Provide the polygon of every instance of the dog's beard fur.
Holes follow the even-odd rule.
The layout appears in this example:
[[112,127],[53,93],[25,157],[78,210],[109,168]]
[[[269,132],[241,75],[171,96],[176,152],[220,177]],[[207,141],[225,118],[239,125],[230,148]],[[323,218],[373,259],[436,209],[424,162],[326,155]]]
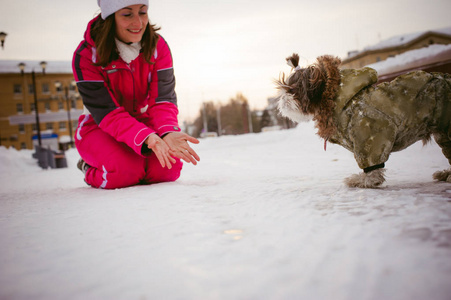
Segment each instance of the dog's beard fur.
[[279,100],[277,106],[277,107],[282,116],[286,117],[297,123],[306,122],[312,120],[313,116],[306,114],[301,113],[298,103],[295,99],[293,95],[287,92],[283,89],[281,89],[278,96]]

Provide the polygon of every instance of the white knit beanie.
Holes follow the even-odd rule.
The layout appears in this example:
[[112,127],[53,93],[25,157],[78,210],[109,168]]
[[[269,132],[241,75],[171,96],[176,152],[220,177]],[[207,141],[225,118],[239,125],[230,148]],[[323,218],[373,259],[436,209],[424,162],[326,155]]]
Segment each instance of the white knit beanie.
[[148,0],[97,0],[98,4],[101,9],[101,15],[102,19],[105,19],[112,14],[121,9],[125,7],[138,4],[142,4],[148,6]]

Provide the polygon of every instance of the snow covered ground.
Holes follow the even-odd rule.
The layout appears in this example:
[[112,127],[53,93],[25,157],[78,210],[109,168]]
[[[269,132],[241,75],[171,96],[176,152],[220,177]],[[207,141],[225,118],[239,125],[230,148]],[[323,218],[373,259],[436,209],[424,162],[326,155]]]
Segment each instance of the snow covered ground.
[[178,182],[134,187],[111,191],[93,189],[85,185],[76,164],[78,157],[76,150],[67,151],[69,168],[41,170],[31,156],[32,152],[0,148],[0,299],[335,299],[372,299],[451,300],[451,184],[432,182],[431,173],[449,166],[435,142],[424,147],[419,143],[392,155],[387,163],[387,181],[382,188],[373,190],[347,188],[342,182],[344,177],[360,171],[351,153],[341,147],[329,144],[326,152],[311,123],[304,123],[290,130],[204,139],[195,148],[202,158],[198,166],[186,165]]

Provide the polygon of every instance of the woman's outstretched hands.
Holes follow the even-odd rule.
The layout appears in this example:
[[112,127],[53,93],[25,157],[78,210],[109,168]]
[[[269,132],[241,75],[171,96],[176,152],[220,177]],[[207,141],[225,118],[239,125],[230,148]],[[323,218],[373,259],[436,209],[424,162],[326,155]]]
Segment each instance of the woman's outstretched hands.
[[153,133],[154,134],[149,135],[145,142],[147,144],[148,148],[152,150],[154,152],[158,159],[162,167],[168,167],[168,169],[172,169],[172,164],[176,163],[176,160],[171,156],[170,149],[166,142],[161,139],[157,134]]
[[171,132],[163,138],[164,142],[169,146],[170,150],[169,149],[170,154],[183,160],[188,163],[191,163],[197,166],[197,162],[201,160],[200,159],[197,153],[192,149],[188,143],[189,142],[196,144],[200,141],[188,135],[188,134],[181,132]]
[[156,134],[152,134],[147,138],[145,142],[149,148],[154,152],[158,159],[162,167],[168,167],[168,169],[172,169],[172,164],[176,163],[176,160],[172,157],[176,157],[182,159],[187,162],[196,165],[200,159],[196,152],[192,149],[188,143],[189,142],[196,144],[200,143],[197,139],[190,136],[184,133],[180,132],[171,132],[162,139]]

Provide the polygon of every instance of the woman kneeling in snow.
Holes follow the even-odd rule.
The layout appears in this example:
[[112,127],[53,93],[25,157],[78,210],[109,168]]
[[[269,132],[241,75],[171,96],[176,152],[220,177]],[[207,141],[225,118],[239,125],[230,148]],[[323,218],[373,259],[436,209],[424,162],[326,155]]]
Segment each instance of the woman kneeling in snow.
[[199,143],[198,140],[180,131],[177,118],[178,111],[171,53],[166,41],[155,32],[159,29],[149,23],[147,12],[148,8],[148,0],[97,0],[102,13],[90,21],[83,40],[75,51],[73,59],[73,73],[86,110],[80,117],[75,136],[75,143],[81,158],[77,166],[85,173],[85,182],[93,187],[110,189],[119,188],[140,184],[174,181],[179,178],[182,167],[181,159],[196,165],[200,158],[187,142]]

